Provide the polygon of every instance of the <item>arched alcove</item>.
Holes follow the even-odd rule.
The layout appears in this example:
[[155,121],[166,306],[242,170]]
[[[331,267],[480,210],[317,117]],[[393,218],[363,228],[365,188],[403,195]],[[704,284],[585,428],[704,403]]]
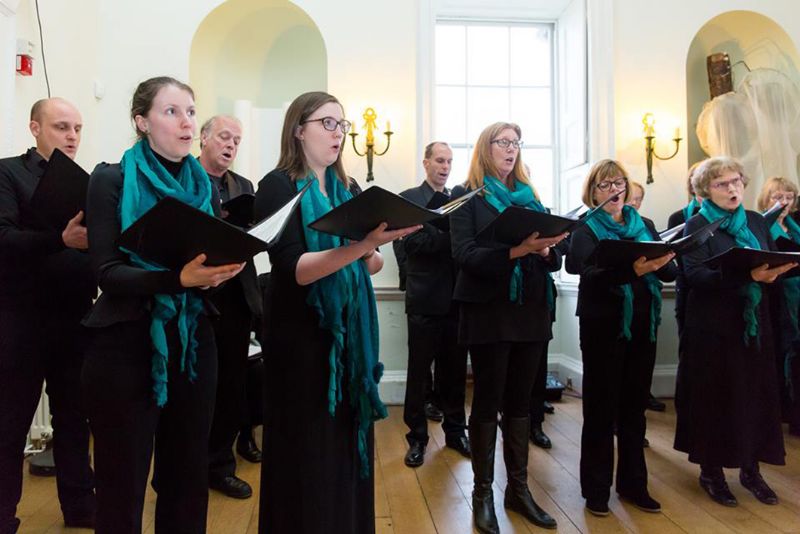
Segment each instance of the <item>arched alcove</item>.
[[[704,104],[710,100],[706,61],[707,55],[724,52],[728,54],[732,65],[743,60],[750,69],[768,68],[780,71],[796,83],[800,83],[800,56],[793,40],[781,26],[772,19],[757,12],[738,10],[723,13],[709,20],[697,32],[688,50],[686,63],[688,163],[691,164],[706,157],[696,135],[697,120]],[[747,71],[745,65],[737,65],[732,70],[734,90]]]
[[302,92],[327,89],[327,55],[325,43],[316,24],[303,10],[287,0],[229,0],[212,11],[199,26],[193,38],[190,56],[190,82],[195,91],[201,121],[213,115],[222,113],[235,115],[243,121],[244,137],[234,169],[256,182],[277,162],[280,128],[285,107]]

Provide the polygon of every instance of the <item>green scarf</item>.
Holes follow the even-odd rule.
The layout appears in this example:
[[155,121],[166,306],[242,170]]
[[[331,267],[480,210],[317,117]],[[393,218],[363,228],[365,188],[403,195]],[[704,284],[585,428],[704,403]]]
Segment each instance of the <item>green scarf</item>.
[[[120,163],[123,175],[123,184],[119,208],[121,231],[125,230],[164,197],[173,197],[213,216],[213,211],[211,203],[212,193],[210,179],[202,167],[192,155],[186,158],[177,177],[173,177],[156,158],[147,141],[141,140],[125,152]],[[168,349],[165,328],[167,323],[176,317],[181,344],[180,367],[181,372],[187,372],[191,382],[196,378],[196,352],[197,342],[194,335],[197,325],[197,318],[203,309],[203,299],[191,291],[172,294],[155,294],[151,315],[150,334],[154,351],[151,367],[154,397],[158,406],[165,406],[167,399],[167,373]],[[148,262],[132,252],[125,250],[133,265],[151,271],[167,271],[162,266]]]
[[[721,219],[726,219],[719,228],[734,238],[736,246],[746,248],[761,250],[761,246],[758,240],[748,227],[746,213],[741,203],[732,213],[723,209],[714,204],[711,200],[707,199],[703,203],[699,212],[709,223]],[[744,285],[740,293],[744,297],[745,301],[743,316],[745,321],[744,343],[748,346],[751,338],[757,338],[759,330],[757,312],[762,296],[761,286],[753,281]]]
[[[512,205],[528,208],[538,212],[549,212],[535,196],[532,187],[518,180],[515,182],[515,191],[510,191],[503,182],[492,176],[484,176],[485,194],[486,200],[500,213]],[[510,282],[509,293],[510,300],[518,304],[523,304],[523,276],[520,258],[515,260]],[[551,274],[547,272],[546,302],[550,311],[554,311],[555,301],[555,286]]]
[[[635,241],[647,241],[652,240],[652,236],[645,225],[643,220],[636,210],[632,206],[624,205],[623,210],[623,217],[625,222],[621,224],[615,221],[609,213],[602,209],[598,210],[595,216],[589,219],[586,223],[599,240],[608,239],[614,240],[625,239],[631,239]],[[662,297],[661,292],[663,285],[654,273],[647,273],[642,278],[651,295],[651,306],[649,336],[650,342],[655,342],[657,329],[660,324],[661,319]],[[632,336],[630,329],[633,317],[633,289],[629,282],[619,286],[623,297],[623,304],[620,337],[630,341]]]
[[[347,372],[350,406],[355,409],[358,429],[358,451],[360,458],[360,475],[365,479],[369,474],[368,432],[374,421],[387,417],[388,412],[379,397],[378,384],[383,372],[383,366],[379,361],[379,346],[377,308],[370,276],[364,261],[356,261],[311,284],[306,302],[319,315],[319,327],[332,333],[333,342],[328,357],[330,369],[328,392],[328,411],[333,416],[337,405],[342,399],[342,375]],[[334,208],[351,199],[352,195],[337,177],[333,167],[328,167],[325,176],[327,198],[321,193],[318,180],[312,176],[297,181],[296,186],[299,191],[311,180],[312,185],[300,201],[304,235],[309,252],[323,251],[346,245],[346,239],[316,231],[307,225]]]
[[693,195],[691,200],[688,205],[684,207],[682,211],[684,219],[684,221],[688,221],[695,213],[695,210],[699,209],[701,205]]
[[[800,302],[800,277],[790,277],[782,280],[784,294],[786,301],[789,316],[790,340],[784,359],[784,377],[790,393],[794,399],[791,370],[792,366],[792,361],[795,356],[794,348],[800,341],[800,326],[799,322]],[[784,231],[777,221],[773,224],[770,230],[772,238],[784,237],[800,245],[800,226],[792,217],[788,216],[784,219],[788,232]]]

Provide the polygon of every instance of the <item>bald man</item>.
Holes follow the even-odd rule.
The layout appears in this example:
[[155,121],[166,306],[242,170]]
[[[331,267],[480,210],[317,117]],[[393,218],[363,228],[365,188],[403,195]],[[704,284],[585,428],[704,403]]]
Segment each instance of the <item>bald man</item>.
[[0,534],[15,533],[20,522],[15,516],[22,489],[23,454],[27,436],[45,379],[54,431],[53,444],[58,494],[66,526],[93,528],[95,505],[93,474],[89,465],[89,427],[80,403],[80,375],[86,336],[80,321],[96,295],[96,285],[89,263],[86,228],[81,224],[83,213],[79,211],[63,230],[44,230],[33,222],[37,218],[30,208],[30,200],[54,150],[58,148],[71,158],[75,158],[81,139],[82,119],[77,109],[62,98],[37,101],[32,108],[29,127],[37,145],[20,156],[0,159]]

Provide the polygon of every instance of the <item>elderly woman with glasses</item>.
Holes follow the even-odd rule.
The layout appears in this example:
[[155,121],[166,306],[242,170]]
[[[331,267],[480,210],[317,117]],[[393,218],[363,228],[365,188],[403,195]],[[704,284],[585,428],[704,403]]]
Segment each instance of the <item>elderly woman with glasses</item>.
[[566,263],[567,272],[580,275],[577,310],[583,366],[583,426],[581,443],[580,479],[587,510],[594,515],[604,516],[609,514],[608,502],[614,467],[614,424],[616,420],[618,439],[618,456],[616,490],[620,497],[648,512],[660,512],[660,504],[649,495],[647,487],[647,471],[643,449],[646,425],[645,415],[655,358],[657,329],[660,322],[662,281],[673,281],[677,271],[672,254],[649,260],[641,258],[623,268],[601,268],[594,264],[593,255],[600,241],[604,239],[646,241],[658,239],[651,221],[642,219],[634,208],[626,204],[631,191],[627,173],[619,162],[608,159],[596,163],[586,178],[583,188],[583,202],[592,208],[616,195],[582,227],[573,233]]
[[[783,292],[786,306],[784,312],[780,316],[780,335],[778,353],[778,374],[782,384],[783,417],[785,422],[789,422],[789,433],[800,437],[800,364],[800,360],[797,356],[800,352],[800,278],[793,277],[783,280]],[[788,179],[774,176],[765,182],[758,200],[758,210],[764,212],[778,201],[785,207],[769,230],[773,239],[785,238],[800,246],[800,227],[794,217],[798,207],[798,187]]]
[[726,483],[722,468],[740,468],[740,482],[764,504],[777,504],[777,496],[760,475],[759,461],[783,466],[785,456],[780,418],[779,400],[770,303],[777,304],[782,298],[778,277],[796,264],[771,269],[766,264],[740,275],[711,267],[705,261],[734,247],[768,250],[775,247],[762,215],[743,209],[742,201],[747,179],[740,164],[732,158],[716,157],[707,160],[696,169],[691,181],[695,192],[704,199],[699,213],[687,221],[685,232],[690,234],[708,223],[723,219],[720,230],[701,247],[683,257],[682,263],[689,290],[684,327],[685,351],[684,359],[688,362],[688,385],[679,401],[686,408],[678,413],[675,448],[688,453],[690,462],[700,464],[700,485],[714,501],[726,506],[736,506],[737,502]]

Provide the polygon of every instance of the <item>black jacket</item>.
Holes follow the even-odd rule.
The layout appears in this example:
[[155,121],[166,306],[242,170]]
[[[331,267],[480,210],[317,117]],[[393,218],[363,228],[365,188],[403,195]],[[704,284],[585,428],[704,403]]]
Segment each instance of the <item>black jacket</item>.
[[[622,311],[623,295],[618,286],[630,283],[634,292],[634,314],[638,310],[649,310],[650,294],[641,278],[637,276],[631,264],[623,268],[608,269],[594,266],[593,256],[599,240],[588,226],[584,224],[571,235],[570,248],[566,261],[566,271],[580,276],[578,299],[576,315],[584,317],[621,317]],[[661,281],[673,281],[677,273],[677,266],[673,260],[654,273]],[[652,221],[643,218],[646,227],[654,240],[658,240],[658,235]]]
[[[96,275],[102,293],[82,323],[88,327],[106,327],[117,323],[137,320],[151,311],[153,295],[179,293],[185,291],[194,291],[206,298],[208,293],[198,289],[187,289],[180,284],[180,271],[151,271],[131,265],[127,256],[115,245],[120,233],[120,222],[118,212],[123,180],[123,176],[119,164],[100,163],[95,169],[90,178],[87,200],[88,229],[91,263]],[[220,201],[216,190],[212,186],[212,205],[218,217]],[[216,315],[216,309],[206,300],[206,314]]]
[[[455,268],[451,253],[450,233],[443,231],[430,224],[425,224],[421,230],[395,242],[395,254],[399,246],[405,251],[405,268],[406,314],[445,315],[451,310],[452,299],[455,276]],[[426,181],[419,186],[402,192],[401,196],[421,206],[426,206],[435,193]]]
[[[254,262],[249,260],[240,274],[226,285],[236,284],[240,284],[249,309],[255,316],[260,316],[262,312],[262,299],[260,290],[257,279],[257,274]],[[234,179],[239,190],[238,194],[232,197],[225,179],[211,176],[212,183],[215,187],[219,195],[220,203],[224,203],[241,194],[254,194],[254,189],[253,184],[249,180],[242,176],[231,171],[227,173]],[[216,295],[212,300],[217,301]]]
[[0,303],[11,303],[20,298],[35,298],[50,310],[82,316],[90,305],[97,292],[96,283],[90,266],[88,253],[65,247],[59,230],[48,230],[38,225],[29,205],[31,197],[48,164],[33,147],[22,155],[0,160]]

